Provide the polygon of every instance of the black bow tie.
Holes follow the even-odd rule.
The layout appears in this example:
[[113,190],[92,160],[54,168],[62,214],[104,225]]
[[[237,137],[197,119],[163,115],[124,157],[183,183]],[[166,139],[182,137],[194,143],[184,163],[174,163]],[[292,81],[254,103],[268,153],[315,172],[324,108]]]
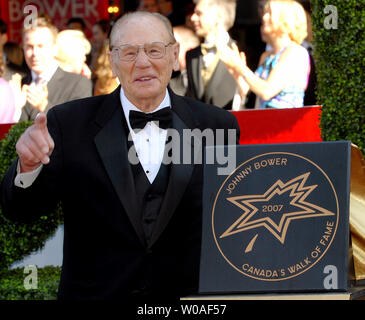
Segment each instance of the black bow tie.
[[153,121],[157,121],[158,122],[158,126],[163,129],[168,129],[171,125],[172,117],[171,108],[167,107],[158,111],[150,113],[145,113],[137,111],[130,111],[129,116],[129,118],[130,124],[133,130],[138,129],[142,129],[146,126],[147,122]]

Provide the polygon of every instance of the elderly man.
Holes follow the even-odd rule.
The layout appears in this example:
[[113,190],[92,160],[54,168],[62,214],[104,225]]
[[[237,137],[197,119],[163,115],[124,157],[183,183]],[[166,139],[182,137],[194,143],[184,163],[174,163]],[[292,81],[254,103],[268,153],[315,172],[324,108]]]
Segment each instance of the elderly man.
[[[175,95],[167,86],[172,72],[178,68],[179,45],[174,39],[171,26],[168,19],[158,13],[136,12],[124,15],[112,28],[110,60],[113,71],[122,85],[112,93],[63,104],[49,110],[47,120],[43,114],[37,118],[36,123],[23,134],[16,145],[19,159],[14,162],[4,178],[1,188],[1,200],[5,215],[10,218],[22,220],[35,219],[53,208],[58,200],[62,200],[64,211],[64,257],[59,292],[59,299],[115,299],[123,297],[140,298],[165,296],[176,297],[197,293],[201,242],[202,196],[202,163],[162,162],[168,131],[174,130],[182,138],[184,130],[236,129],[232,144],[236,144],[239,134],[239,128],[235,117],[221,109]],[[137,153],[139,161],[131,163],[129,155]],[[149,161],[151,153],[160,161]],[[195,148],[195,144],[188,143],[189,148]],[[206,144],[202,138],[201,149]]]
[[55,58],[57,51],[56,39],[58,30],[44,18],[38,18],[35,24],[29,28],[24,30],[23,43],[24,54],[26,62],[31,71],[30,75],[22,79],[22,95],[20,92],[20,83],[18,83],[18,88],[17,96],[23,95],[23,99],[19,99],[18,108],[21,108],[20,120],[35,120],[36,116],[39,112],[46,112],[55,105],[76,99],[91,96],[92,92],[92,87],[91,80],[77,74],[66,72],[60,68]]
[[241,102],[238,94],[233,104],[234,97],[237,93],[237,86],[234,79],[223,62],[219,60],[217,53],[217,46],[229,44],[234,42],[229,36],[227,31],[233,26],[235,18],[236,0],[195,0],[196,6],[194,12],[191,18],[196,34],[200,37],[204,38],[204,43],[186,53],[186,62],[188,78],[188,83],[187,96],[197,99],[203,102],[213,104],[222,108],[236,110],[240,108]]

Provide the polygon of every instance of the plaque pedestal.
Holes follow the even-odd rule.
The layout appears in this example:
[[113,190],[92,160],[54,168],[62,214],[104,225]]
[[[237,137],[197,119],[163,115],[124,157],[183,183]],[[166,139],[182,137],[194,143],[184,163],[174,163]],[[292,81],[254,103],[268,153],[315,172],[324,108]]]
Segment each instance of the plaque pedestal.
[[282,293],[274,294],[276,293],[253,294],[240,294],[212,295],[190,296],[181,298],[181,300],[186,301],[197,300],[201,301],[208,300],[261,300],[365,300],[365,286],[359,286],[351,288],[346,292],[339,292],[305,293]]

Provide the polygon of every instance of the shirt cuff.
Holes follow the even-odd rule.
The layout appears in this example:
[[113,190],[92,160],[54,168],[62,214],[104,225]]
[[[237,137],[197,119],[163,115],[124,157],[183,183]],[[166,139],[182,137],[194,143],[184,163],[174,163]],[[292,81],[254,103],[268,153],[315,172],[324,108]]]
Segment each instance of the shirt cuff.
[[17,167],[17,174],[14,181],[14,185],[21,188],[25,188],[23,189],[30,187],[36,179],[41,171],[42,167],[43,169],[43,164],[42,164],[36,169],[30,172],[22,173],[20,173],[20,165],[18,160]]

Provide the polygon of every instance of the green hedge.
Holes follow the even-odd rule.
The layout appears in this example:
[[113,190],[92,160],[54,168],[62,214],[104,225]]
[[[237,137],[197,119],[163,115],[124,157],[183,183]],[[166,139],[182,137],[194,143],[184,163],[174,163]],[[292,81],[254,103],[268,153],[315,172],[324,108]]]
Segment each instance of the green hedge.
[[57,299],[57,294],[61,268],[57,267],[48,266],[43,268],[39,268],[37,271],[37,289],[26,289],[24,285],[24,281],[29,274],[24,273],[24,268],[18,268],[10,270],[2,270],[0,273],[0,300],[53,300]]
[[[349,140],[359,146],[365,155],[365,38],[364,34],[365,28],[365,0],[311,0],[314,37],[315,55],[318,84],[317,98],[318,104],[323,105],[322,115],[320,123],[323,140]],[[337,29],[330,28],[336,20],[329,20],[335,18],[333,10],[324,14],[324,9],[331,5],[337,9],[338,24]]]
[[[30,253],[38,250],[43,247],[46,241],[57,229],[58,225],[62,223],[62,211],[59,205],[56,211],[46,216],[42,216],[40,220],[29,224],[18,223],[12,222],[3,216],[1,207],[0,210],[0,272],[6,270],[15,262],[22,259]],[[32,122],[20,122],[12,127],[4,139],[0,140],[0,181],[16,156],[15,145],[20,136]]]

